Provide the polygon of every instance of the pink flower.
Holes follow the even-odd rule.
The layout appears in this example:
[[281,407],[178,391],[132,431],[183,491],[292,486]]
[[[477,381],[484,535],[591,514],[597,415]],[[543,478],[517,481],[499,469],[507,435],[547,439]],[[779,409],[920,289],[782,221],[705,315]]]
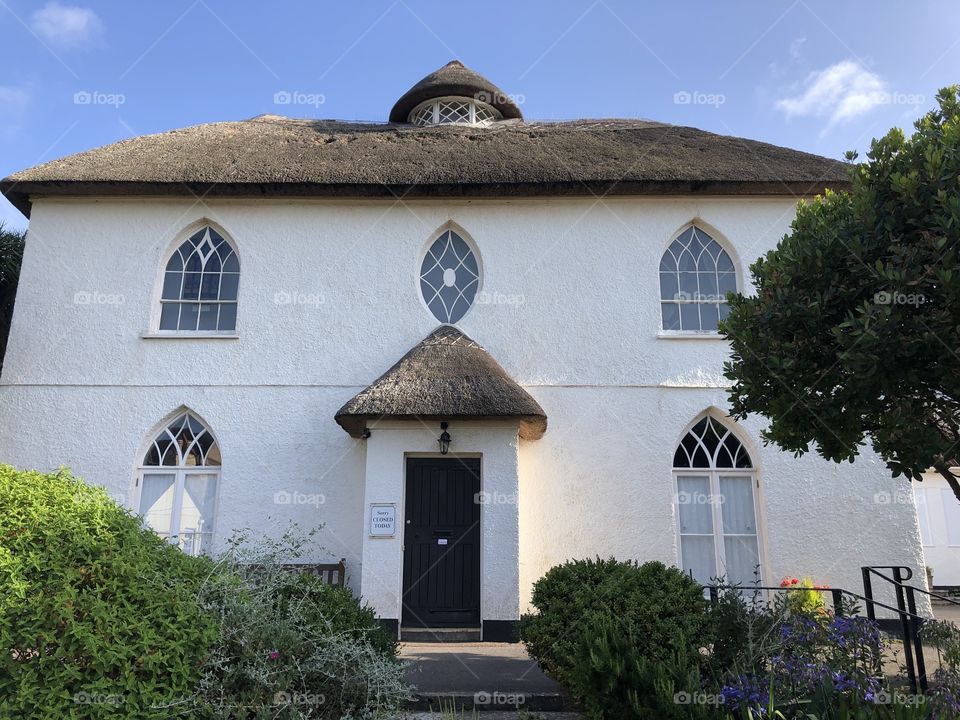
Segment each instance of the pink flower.
[[272,660],[276,660],[278,659],[280,655],[279,651],[274,650],[269,653],[269,659]]

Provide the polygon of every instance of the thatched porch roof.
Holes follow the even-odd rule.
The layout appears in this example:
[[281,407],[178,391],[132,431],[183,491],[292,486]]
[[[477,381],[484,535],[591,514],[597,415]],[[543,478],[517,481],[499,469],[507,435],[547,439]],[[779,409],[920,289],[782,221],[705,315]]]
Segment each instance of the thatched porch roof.
[[430,421],[464,419],[516,419],[519,423],[519,436],[525,439],[538,439],[546,431],[547,419],[543,409],[534,398],[514,381],[483,347],[454,327],[445,325],[440,327],[412,349],[383,375],[349,401],[337,412],[335,419],[351,436],[360,437],[370,421],[381,419],[406,419]]

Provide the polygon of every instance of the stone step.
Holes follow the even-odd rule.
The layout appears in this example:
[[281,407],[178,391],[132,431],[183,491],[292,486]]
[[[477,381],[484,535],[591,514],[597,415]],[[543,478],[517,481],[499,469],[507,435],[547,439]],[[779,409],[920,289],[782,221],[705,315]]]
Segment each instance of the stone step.
[[569,700],[559,693],[498,693],[480,692],[474,693],[454,692],[444,693],[415,693],[412,698],[405,703],[406,709],[413,711],[430,711],[435,713],[488,712],[498,712],[523,710],[529,712],[557,712],[574,710]]
[[400,627],[400,637],[402,642],[423,643],[462,643],[479,642],[481,638],[481,628],[416,628]]

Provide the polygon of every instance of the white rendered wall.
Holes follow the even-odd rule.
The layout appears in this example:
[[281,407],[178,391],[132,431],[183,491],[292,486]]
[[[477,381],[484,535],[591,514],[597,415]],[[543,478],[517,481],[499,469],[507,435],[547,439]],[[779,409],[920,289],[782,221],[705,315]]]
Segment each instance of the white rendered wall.
[[[728,349],[720,339],[659,339],[658,262],[673,236],[694,218],[730,250],[743,279],[747,264],[777,243],[795,213],[792,199],[710,198],[587,198],[550,200],[365,202],[351,201],[36,200],[33,211],[9,347],[0,385],[0,461],[45,469],[64,464],[115,493],[130,497],[140,450],[154,424],[183,404],[201,414],[222,443],[224,462],[217,535],[248,524],[267,529],[288,519],[324,523],[323,557],[344,558],[357,586],[365,532],[363,442],[351,438],[332,421],[336,410],[438,325],[419,298],[416,279],[423,251],[439,230],[453,221],[479,249],[483,274],[480,299],[459,324],[540,401],[550,420],[544,439],[520,444],[520,579],[522,604],[532,582],[557,561],[596,554],[677,561],[670,463],[682,430],[707,406],[726,407],[721,368]],[[811,456],[799,460],[756,444],[760,427],[756,418],[744,427],[760,471],[769,579],[808,573],[820,581],[857,589],[860,563],[922,565],[916,513],[912,504],[876,504],[874,494],[902,487],[872,458],[837,467]],[[237,340],[144,339],[155,323],[157,282],[166,254],[204,217],[227,231],[242,260]],[[271,500],[280,489],[324,495],[323,505],[277,505]]]
[[[933,571],[933,585],[938,586],[960,586],[960,505],[946,481],[938,473],[926,473],[923,482],[914,484],[914,493],[917,497],[925,562]],[[891,504],[909,503],[913,496],[907,493],[901,493],[890,497]]]
[[[367,441],[366,486],[363,550],[364,561],[362,586],[364,596],[382,618],[401,618],[401,600],[406,456],[437,456],[438,424],[380,422],[372,425],[372,437]],[[518,453],[517,429],[515,424],[454,422],[449,423],[449,431],[453,439],[449,457],[464,456],[481,458],[481,490],[495,501],[481,506],[481,619],[486,620],[510,620],[519,617],[519,577],[518,573],[519,541],[517,501]],[[396,504],[397,534],[392,538],[369,537],[369,505],[381,503]]]

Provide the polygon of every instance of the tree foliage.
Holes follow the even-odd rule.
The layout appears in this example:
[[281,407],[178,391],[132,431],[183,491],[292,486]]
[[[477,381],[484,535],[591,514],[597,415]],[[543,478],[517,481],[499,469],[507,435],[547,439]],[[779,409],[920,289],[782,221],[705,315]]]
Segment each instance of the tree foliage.
[[25,232],[6,229],[0,222],[0,370],[2,368],[18,282],[24,247]]
[[960,499],[960,487],[949,469],[960,455],[960,267],[957,262],[960,227],[960,85],[939,91],[937,108],[918,120],[909,138],[899,128],[872,142],[866,162],[850,166],[850,192],[831,192],[799,206],[790,234],[750,268],[757,295],[731,297],[731,314],[721,326],[733,349],[724,373],[733,383],[730,398],[734,418],[758,412],[770,421],[764,439],[799,455],[815,446],[820,455],[835,462],[852,461],[868,442],[895,473],[917,479],[931,466],[945,476]]

